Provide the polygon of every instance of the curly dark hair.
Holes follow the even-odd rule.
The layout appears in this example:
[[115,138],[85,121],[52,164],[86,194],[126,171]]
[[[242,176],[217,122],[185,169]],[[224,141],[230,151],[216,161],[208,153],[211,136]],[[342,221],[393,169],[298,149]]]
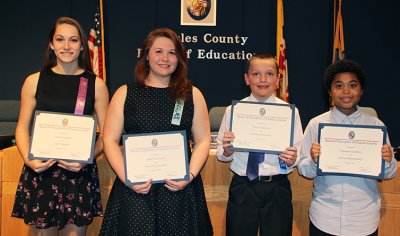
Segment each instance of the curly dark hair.
[[177,68],[175,70],[172,74],[170,79],[169,86],[171,89],[171,95],[173,99],[186,99],[189,95],[191,93],[192,85],[191,81],[188,78],[188,61],[185,49],[179,38],[176,33],[172,30],[168,28],[157,28],[150,32],[144,41],[141,48],[141,54],[136,66],[135,70],[135,74],[136,80],[140,85],[145,86],[145,81],[148,75],[150,70],[150,66],[147,57],[150,49],[156,39],[160,37],[164,37],[170,39],[173,43],[175,47],[175,51],[178,62]]
[[349,72],[355,74],[357,78],[360,83],[362,89],[364,89],[366,85],[366,77],[364,72],[360,64],[354,61],[346,59],[342,59],[344,60],[339,60],[329,66],[325,71],[323,80],[325,89],[329,92],[331,88],[332,83],[336,75],[336,74],[340,73]]

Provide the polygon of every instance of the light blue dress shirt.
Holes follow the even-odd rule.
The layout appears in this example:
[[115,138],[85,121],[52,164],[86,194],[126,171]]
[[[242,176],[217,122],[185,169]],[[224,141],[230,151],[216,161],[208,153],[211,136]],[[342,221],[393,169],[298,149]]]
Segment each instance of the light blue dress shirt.
[[[314,178],[314,184],[313,197],[309,211],[310,219],[317,228],[327,233],[335,235],[351,235],[351,236],[372,234],[378,227],[380,219],[381,200],[377,180],[373,179],[357,177],[328,175],[324,176],[316,176],[316,170],[317,166],[312,159],[310,155],[310,150],[313,142],[318,140],[318,127],[319,123],[366,125],[384,126],[384,124],[377,118],[361,112],[357,106],[357,111],[349,116],[346,115],[335,108],[331,111],[322,114],[312,119],[305,130],[298,168],[300,174],[308,178]],[[394,156],[390,164],[385,161],[385,178],[391,178],[395,176],[397,169],[397,162]],[[389,138],[387,136],[387,143],[390,144]]]

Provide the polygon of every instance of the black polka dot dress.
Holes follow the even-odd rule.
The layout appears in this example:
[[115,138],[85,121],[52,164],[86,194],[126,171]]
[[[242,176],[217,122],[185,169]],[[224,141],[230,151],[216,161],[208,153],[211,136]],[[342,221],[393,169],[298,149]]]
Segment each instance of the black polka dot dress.
[[[148,194],[137,194],[129,188],[117,178],[116,179],[110,194],[101,230],[100,235],[168,235],[174,236],[185,235],[213,235],[212,227],[206,203],[202,180],[199,174],[183,191],[172,192],[165,188],[163,184],[153,184]],[[170,88],[141,87],[137,83],[133,82],[128,84],[127,94],[124,109],[124,127],[127,134],[173,131],[176,130],[186,130],[188,138],[192,136],[191,129],[194,110],[193,102],[192,98],[185,100],[180,126],[170,124],[175,105],[175,101],[170,98]],[[188,152],[190,156],[190,150]]]

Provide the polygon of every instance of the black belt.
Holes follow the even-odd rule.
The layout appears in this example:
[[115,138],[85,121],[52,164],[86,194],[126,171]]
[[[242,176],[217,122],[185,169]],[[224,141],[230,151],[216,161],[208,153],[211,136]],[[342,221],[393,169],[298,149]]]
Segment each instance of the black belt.
[[[273,182],[278,181],[287,180],[287,175],[285,174],[277,174],[279,175],[267,176],[257,176],[259,177],[254,180],[250,182]],[[236,176],[241,178],[245,178],[249,181],[250,181],[247,176],[242,176],[238,175],[235,173]]]

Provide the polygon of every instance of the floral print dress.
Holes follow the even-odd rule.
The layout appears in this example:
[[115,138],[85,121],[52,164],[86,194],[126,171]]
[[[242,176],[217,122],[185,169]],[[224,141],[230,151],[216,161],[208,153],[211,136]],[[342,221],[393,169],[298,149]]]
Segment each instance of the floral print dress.
[[[47,170],[38,174],[24,164],[17,189],[14,206],[12,213],[13,217],[24,218],[25,224],[34,225],[40,229],[52,227],[62,228],[69,224],[74,224],[79,227],[88,225],[93,221],[93,217],[103,215],[98,173],[95,161],[78,172],[72,172],[60,167],[55,164]],[[41,110],[57,112],[70,113],[74,112],[80,79],[80,77],[85,77],[89,80],[84,111],[84,115],[92,115],[94,110],[95,86],[95,75],[89,72],[85,72],[79,75],[65,75],[57,74],[50,70],[43,70],[40,75],[36,93],[36,110]]]

